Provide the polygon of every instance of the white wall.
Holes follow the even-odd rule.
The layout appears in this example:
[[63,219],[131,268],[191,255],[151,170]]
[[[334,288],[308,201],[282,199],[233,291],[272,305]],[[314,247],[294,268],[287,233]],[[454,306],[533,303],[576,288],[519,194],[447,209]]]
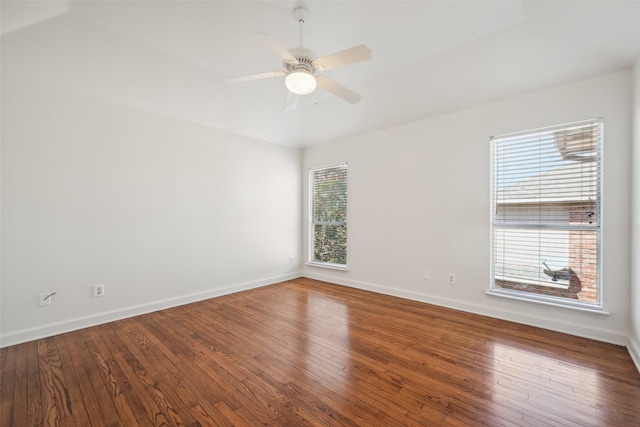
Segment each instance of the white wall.
[[632,258],[631,262],[632,268],[630,308],[631,312],[631,329],[629,350],[637,367],[640,371],[640,170],[638,166],[640,165],[640,57],[635,64],[633,74],[634,92],[633,102],[634,106],[633,111],[633,127],[634,131],[633,144],[633,164],[632,201],[633,205],[632,210],[632,241],[631,250]]
[[[626,71],[531,94],[403,126],[307,149],[303,153],[304,169],[347,161],[349,165],[348,246],[348,272],[304,266],[302,273],[306,276],[479,313],[626,345],[630,328],[628,303],[630,274],[629,241],[630,207],[631,73]],[[582,120],[604,116],[606,137],[604,149],[604,296],[604,308],[610,315],[598,315],[526,302],[516,302],[486,295],[489,285],[489,136]],[[448,271],[457,274],[457,285],[445,284]],[[422,279],[424,269],[430,270],[431,280]],[[306,224],[302,242],[306,258]],[[304,176],[303,190],[306,198],[307,182]]]
[[[2,81],[2,214],[1,334],[3,346],[140,313],[299,276],[298,255],[300,251],[300,151],[293,150],[47,86],[3,72]],[[38,294],[55,290],[52,306],[39,307]],[[105,297],[91,297],[93,284],[105,284]],[[289,263],[289,255],[295,255],[295,262]]]
[[[623,344],[631,330],[637,356],[640,326],[640,272],[636,269],[630,290],[630,168],[632,83],[635,79],[635,123],[639,122],[639,66],[634,71],[617,73],[375,133],[306,149],[301,159],[305,168],[349,161],[349,272],[304,267],[303,275]],[[3,72],[2,81],[2,252],[0,333],[2,346],[298,276],[298,260],[290,264],[289,255],[306,254],[306,229],[300,246],[301,192],[306,200],[306,173],[300,178],[300,154],[292,150],[94,98],[49,87]],[[487,297],[489,279],[489,136],[600,116],[605,118],[604,211],[604,306],[611,315],[601,316]],[[639,173],[635,175],[634,265],[640,265]],[[52,306],[38,307],[38,293],[56,290]],[[91,298],[91,285],[105,283],[106,297]],[[446,273],[456,272],[458,285],[446,285]],[[422,280],[423,269],[430,269],[431,281]],[[634,150],[636,165],[640,159],[640,149]],[[634,146],[640,147],[637,125]]]

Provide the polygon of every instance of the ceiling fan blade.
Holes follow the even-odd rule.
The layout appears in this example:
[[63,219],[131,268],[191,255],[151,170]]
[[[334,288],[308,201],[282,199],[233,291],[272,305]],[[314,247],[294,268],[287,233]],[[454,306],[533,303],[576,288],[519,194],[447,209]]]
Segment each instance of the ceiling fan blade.
[[316,70],[327,70],[341,66],[369,60],[372,58],[371,51],[366,45],[360,45],[355,47],[322,57],[312,61],[312,64]]
[[285,63],[294,64],[298,64],[298,60],[286,49],[282,46],[279,42],[269,35],[264,33],[254,33],[259,39],[263,45],[265,47],[270,50],[283,60]]
[[287,112],[296,110],[297,104],[300,98],[300,95],[292,93],[292,92],[287,90],[287,94],[285,99],[284,110],[285,111]]
[[225,83],[237,83],[242,82],[262,79],[276,77],[285,76],[286,72],[282,70],[276,70],[278,71],[273,71],[260,73],[241,76],[229,78],[224,79]]
[[318,86],[352,104],[358,103],[361,99],[360,95],[350,90],[330,79],[324,76],[317,76],[316,79]]

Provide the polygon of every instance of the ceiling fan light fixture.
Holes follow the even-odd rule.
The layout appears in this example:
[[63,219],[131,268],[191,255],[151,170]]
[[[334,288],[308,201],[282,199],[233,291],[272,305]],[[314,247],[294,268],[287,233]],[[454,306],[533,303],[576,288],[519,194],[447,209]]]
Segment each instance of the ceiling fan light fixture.
[[286,77],[285,84],[289,91],[295,94],[302,95],[310,94],[316,89],[317,85],[316,78],[311,74],[305,71],[293,71]]

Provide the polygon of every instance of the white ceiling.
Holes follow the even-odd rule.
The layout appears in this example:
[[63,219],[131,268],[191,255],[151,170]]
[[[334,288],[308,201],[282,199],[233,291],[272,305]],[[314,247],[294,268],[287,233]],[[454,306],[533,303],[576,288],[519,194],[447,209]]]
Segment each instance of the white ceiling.
[[[304,147],[344,137],[369,132],[548,87],[632,67],[640,52],[640,1],[534,1],[164,1],[2,1],[2,71],[50,85],[165,115],[291,147]],[[250,35],[255,32],[269,33],[289,49],[298,46],[298,24],[291,14],[294,7],[303,5],[311,12],[304,26],[304,45],[322,56],[360,44],[367,44],[373,53],[373,60],[324,72],[328,76],[362,95],[362,102],[353,106],[320,90],[303,97],[296,112],[283,112],[285,91],[283,77],[231,85],[222,82],[227,77],[281,69],[281,60],[265,49]]]

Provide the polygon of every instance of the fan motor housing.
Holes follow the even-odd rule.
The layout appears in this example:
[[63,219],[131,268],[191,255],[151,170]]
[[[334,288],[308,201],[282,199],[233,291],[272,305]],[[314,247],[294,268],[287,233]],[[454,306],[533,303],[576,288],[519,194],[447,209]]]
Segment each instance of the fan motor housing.
[[295,64],[291,64],[287,63],[284,64],[288,72],[303,71],[307,72],[310,74],[314,74],[316,70],[315,69],[312,64],[312,60],[308,58],[302,57],[296,57],[299,63]]

